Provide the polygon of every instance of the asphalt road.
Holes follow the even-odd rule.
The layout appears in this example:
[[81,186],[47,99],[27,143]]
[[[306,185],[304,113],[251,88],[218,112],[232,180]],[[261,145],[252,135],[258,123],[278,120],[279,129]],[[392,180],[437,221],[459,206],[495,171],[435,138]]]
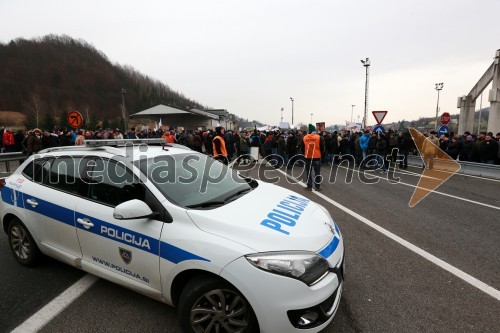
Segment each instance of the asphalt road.
[[[399,183],[380,178],[377,184],[363,184],[355,171],[351,184],[345,184],[346,169],[338,168],[337,183],[324,185],[321,194],[304,191],[303,186],[288,181],[282,173],[266,168],[267,177],[280,176],[279,185],[301,193],[326,207],[337,222],[344,237],[347,257],[347,272],[341,304],[334,320],[323,332],[497,332],[500,325],[500,301],[477,287],[478,280],[498,292],[500,288],[500,182],[465,176],[454,176],[412,209],[408,204],[421,169],[411,168],[405,174],[397,173]],[[44,327],[41,332],[112,332],[133,331],[156,332],[179,332],[174,309],[103,280],[99,281],[74,301]],[[22,267],[16,263],[9,252],[6,235],[0,235],[0,332],[8,332],[22,324],[26,319],[82,277],[85,273],[47,258],[39,267],[32,269]],[[365,222],[372,222],[474,279],[467,282],[397,242]],[[322,174],[328,177],[331,167],[323,167]],[[257,170],[241,171],[257,177]],[[340,204],[351,211],[339,210]],[[294,170],[293,175],[297,176],[300,170]],[[374,173],[384,179],[386,175]]]

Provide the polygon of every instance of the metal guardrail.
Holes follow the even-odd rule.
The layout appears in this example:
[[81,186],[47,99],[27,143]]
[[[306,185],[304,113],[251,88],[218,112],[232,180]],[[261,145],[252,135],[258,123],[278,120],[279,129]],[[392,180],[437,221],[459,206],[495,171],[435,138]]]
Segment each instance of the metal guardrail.
[[27,158],[27,157],[28,156],[21,152],[14,152],[10,153],[1,153],[0,156],[0,163],[5,163],[5,171],[7,172],[11,172],[11,169],[10,162],[18,161],[19,165]]
[[[500,179],[500,165],[494,165],[481,163],[458,161],[462,168],[456,173],[461,174],[478,176],[495,179]],[[410,155],[408,157],[408,165],[414,166],[423,167],[424,164],[422,159],[420,156]]]

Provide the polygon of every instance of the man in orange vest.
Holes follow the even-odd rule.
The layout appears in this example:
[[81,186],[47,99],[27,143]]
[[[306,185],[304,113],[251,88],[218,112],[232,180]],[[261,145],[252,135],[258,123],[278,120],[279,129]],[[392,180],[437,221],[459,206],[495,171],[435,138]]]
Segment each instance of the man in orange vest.
[[304,149],[305,163],[306,161],[307,186],[306,190],[311,191],[312,189],[312,169],[314,169],[315,176],[314,180],[315,190],[320,192],[321,177],[320,173],[321,163],[321,156],[325,149],[324,139],[323,139],[316,133],[316,129],[314,125],[310,124],[308,126],[308,134],[303,137]]
[[212,141],[214,159],[218,160],[224,164],[228,165],[228,156],[225,144],[224,136],[224,132],[225,132],[224,128],[219,126],[220,127],[216,127],[216,132],[214,137]]

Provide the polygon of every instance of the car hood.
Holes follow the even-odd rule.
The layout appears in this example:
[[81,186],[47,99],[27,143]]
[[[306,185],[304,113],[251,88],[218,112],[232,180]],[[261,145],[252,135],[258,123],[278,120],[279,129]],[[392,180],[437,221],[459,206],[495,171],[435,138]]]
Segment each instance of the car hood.
[[219,208],[208,210],[187,210],[188,215],[199,228],[205,231],[234,241],[253,249],[258,252],[293,250],[317,251],[325,246],[334,237],[335,227],[331,218],[324,208],[301,195],[281,187],[259,181],[259,186],[250,192],[231,202]]

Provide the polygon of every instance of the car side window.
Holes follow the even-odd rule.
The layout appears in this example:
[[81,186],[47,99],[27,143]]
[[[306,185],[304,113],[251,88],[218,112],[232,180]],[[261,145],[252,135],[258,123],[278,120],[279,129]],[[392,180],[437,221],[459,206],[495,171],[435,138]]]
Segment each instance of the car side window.
[[[46,161],[46,159],[36,159],[31,162],[23,169],[22,174],[27,178],[36,182],[41,183],[41,180],[43,165]],[[47,174],[48,172],[48,164],[47,167]]]
[[98,158],[93,159],[93,167],[90,173],[89,198],[93,200],[112,207],[116,206],[121,203],[134,199],[145,201],[145,187],[137,181],[131,172],[122,162]]
[[76,195],[83,196],[87,196],[88,188],[88,182],[84,179],[87,166],[88,158],[75,156],[60,156],[58,157],[52,158],[40,161],[41,162],[36,161],[33,168],[34,172],[33,179],[34,181],[53,188]]

